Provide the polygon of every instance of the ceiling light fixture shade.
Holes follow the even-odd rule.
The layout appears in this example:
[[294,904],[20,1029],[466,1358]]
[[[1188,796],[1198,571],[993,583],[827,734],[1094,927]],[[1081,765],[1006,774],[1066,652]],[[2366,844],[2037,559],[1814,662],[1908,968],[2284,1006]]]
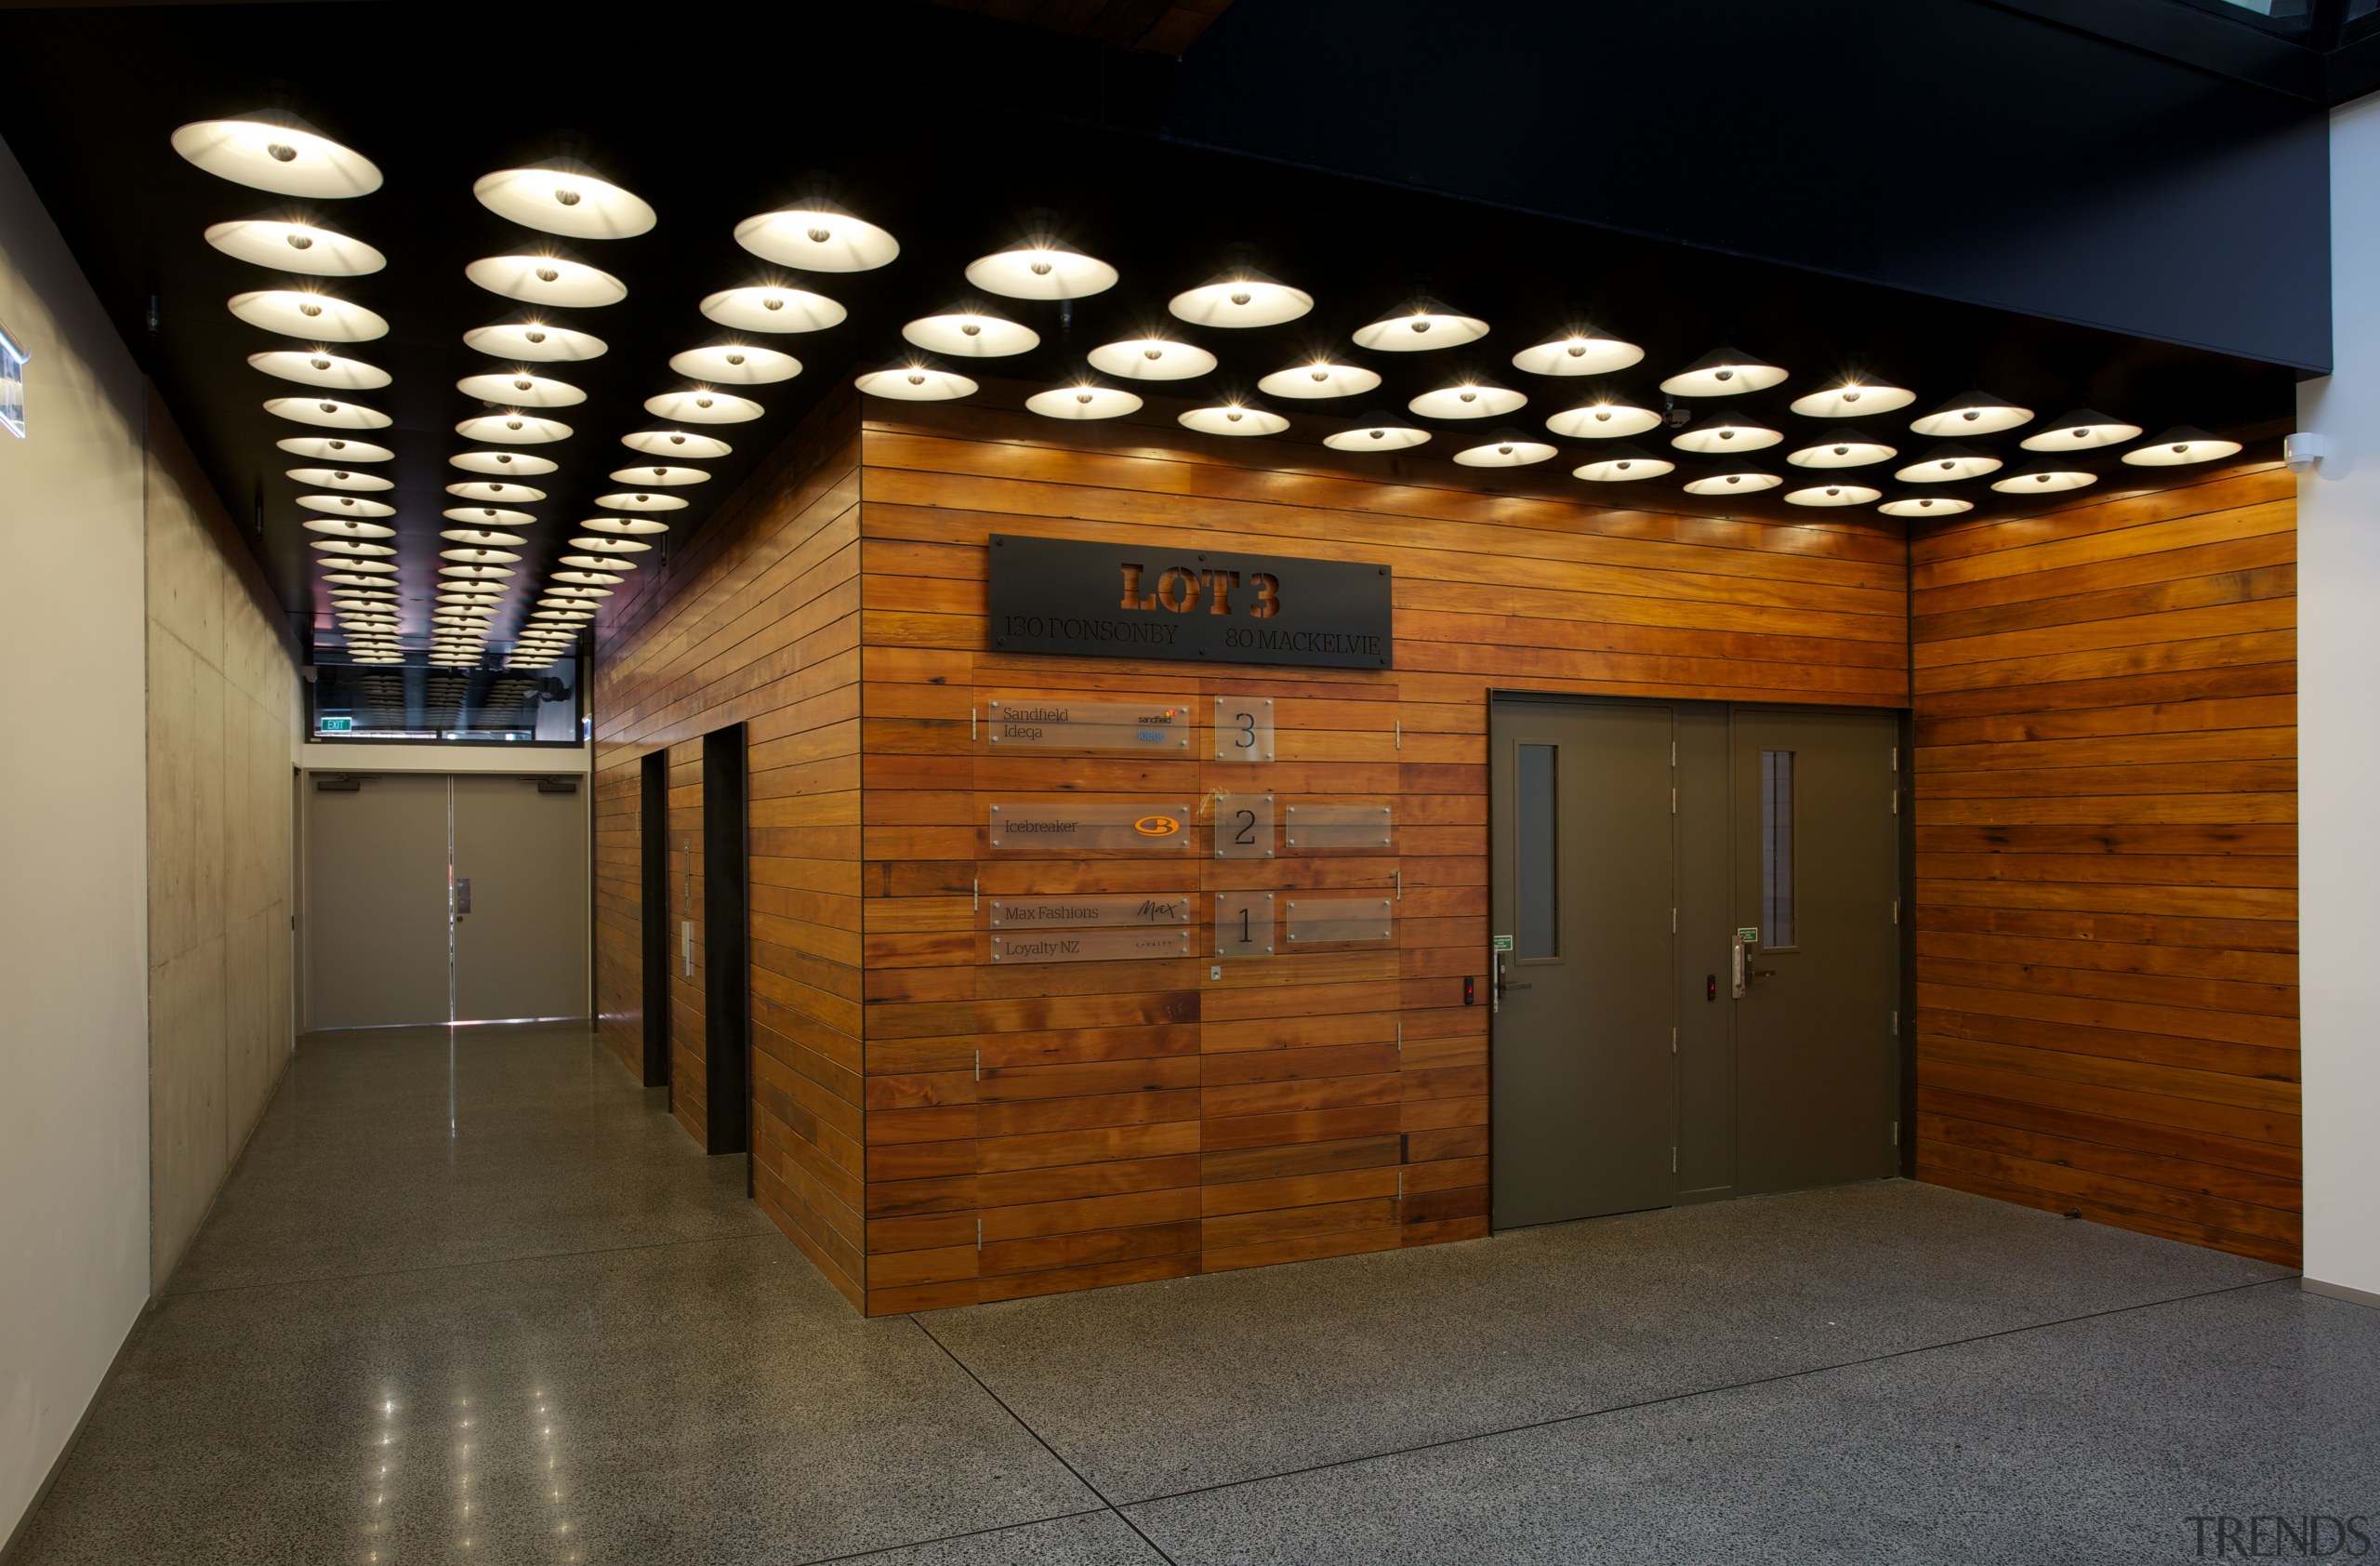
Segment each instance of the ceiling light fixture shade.
[[1546,426],[1553,432],[1569,437],[1588,439],[1620,439],[1647,432],[1659,427],[1664,421],[1659,413],[1623,402],[1606,400],[1559,412],[1547,418]]
[[370,443],[345,437],[293,436],[275,441],[276,448],[291,455],[314,460],[340,463],[377,463],[391,460],[394,454],[389,448]]
[[1046,418],[1074,420],[1091,420],[1121,417],[1138,411],[1144,405],[1141,396],[1124,390],[1084,381],[1051,389],[1026,398],[1026,409]]
[[522,484],[488,480],[453,483],[445,486],[446,493],[462,498],[483,502],[498,502],[509,505],[534,502],[548,498],[544,490]]
[[1914,393],[1904,388],[1858,376],[1849,376],[1828,387],[1795,399],[1790,405],[1792,411],[1805,417],[1822,418],[1844,418],[1897,411],[1914,402]]
[[1029,237],[1014,246],[976,259],[966,268],[966,279],[974,288],[1009,298],[1037,300],[1072,299],[1100,293],[1113,286],[1118,280],[1117,269],[1047,234]]
[[1382,377],[1369,368],[1317,359],[1305,364],[1289,366],[1260,378],[1258,389],[1268,395],[1294,400],[1331,399],[1366,393],[1380,386]]
[[1425,296],[1413,299],[1388,314],[1353,332],[1352,338],[1359,347],[1384,352],[1414,352],[1444,349],[1474,342],[1486,336],[1490,328],[1485,321],[1463,313],[1439,300]]
[[249,354],[248,363],[254,368],[274,378],[335,391],[373,390],[389,385],[392,379],[389,373],[366,363],[321,351],[274,350]]
[[791,379],[801,374],[802,364],[795,357],[776,350],[735,342],[684,351],[672,356],[668,363],[673,371],[694,380],[722,384],[744,385],[769,384]]
[[2123,455],[2122,461],[2134,466],[2180,466],[2214,460],[2238,454],[2243,448],[2240,442],[2216,437],[2194,427],[2181,426],[2168,430],[2150,442]]
[[571,549],[610,555],[650,551],[653,546],[641,540],[616,537],[582,536],[570,538],[568,542]]
[[1184,427],[1204,433],[1240,437],[1253,437],[1278,433],[1289,428],[1289,419],[1279,414],[1250,403],[1229,402],[1183,411],[1176,420]]
[[615,303],[628,297],[625,284],[608,272],[565,256],[538,253],[523,253],[484,258],[466,265],[465,274],[473,284],[501,296],[542,307],[597,308]]
[[[341,569],[326,575],[324,579],[331,584],[354,588],[386,586],[385,576],[394,576],[395,568],[383,562],[354,563],[324,561],[325,565],[339,565]],[[364,574],[367,566],[380,569],[385,574],[380,576]]]
[[1640,363],[1646,354],[1639,345],[1618,338],[1592,325],[1581,324],[1524,349],[1512,357],[1514,366],[1527,373],[1552,377],[1573,377],[1610,374]]
[[[343,558],[324,559],[319,563],[338,572],[363,575],[366,580],[377,576],[394,576],[399,568],[385,560],[353,560]],[[339,576],[332,576],[326,579],[337,582],[346,579]]]
[[440,566],[438,570],[442,577],[475,581],[500,581],[514,576],[515,572],[506,565],[495,564],[453,564]]
[[1933,437],[1959,438],[1994,433],[2022,425],[2033,417],[2032,410],[2013,404],[1984,391],[1970,391],[1952,398],[1910,424],[1913,432]]
[[456,432],[467,440],[516,445],[549,444],[569,439],[574,431],[570,425],[558,420],[525,414],[516,411],[464,418],[455,426]]
[[825,296],[802,288],[765,283],[721,290],[702,299],[699,308],[703,316],[732,329],[776,334],[803,333],[831,328],[845,320],[848,312],[841,304]]
[[609,494],[598,497],[594,503],[607,511],[639,512],[660,512],[685,509],[689,501],[677,496],[642,491],[633,491]]
[[[637,568],[637,562],[623,560],[614,560],[602,555],[571,553],[559,557],[558,564],[580,571],[631,571]],[[616,581],[623,578],[613,577],[606,579]]]
[[522,557],[516,552],[484,547],[466,547],[440,551],[440,558],[456,563],[476,564],[516,564]]
[[1459,464],[1472,467],[1502,468],[1526,466],[1549,460],[1558,454],[1558,447],[1516,430],[1506,429],[1496,431],[1486,440],[1458,450],[1452,459]]
[[1788,378],[1788,370],[1730,347],[1721,347],[1659,383],[1662,391],[1675,396],[1712,397],[1738,395],[1769,389]]
[[1886,461],[1897,455],[1897,448],[1855,430],[1838,431],[1832,438],[1818,441],[1789,453],[1788,461],[1795,466],[1823,469],[1860,467]]
[[337,537],[365,539],[388,538],[394,536],[395,529],[378,522],[350,517],[335,517],[324,516],[305,519],[300,525],[305,530]]
[[1981,476],[1996,471],[2003,465],[2001,458],[1957,444],[1946,444],[1933,448],[1917,461],[1897,471],[1895,477],[1904,482],[1923,484],[1946,483]]
[[558,470],[558,463],[549,458],[523,452],[469,451],[449,457],[449,465],[464,471],[503,476],[531,477],[552,473]]
[[1039,335],[1030,328],[991,312],[969,305],[959,305],[909,322],[901,329],[904,338],[917,347],[955,357],[972,358],[1005,357],[1028,352],[1039,345]]
[[228,300],[228,309],[241,321],[267,331],[317,341],[353,342],[376,339],[388,334],[388,321],[372,311],[323,293],[300,289],[267,289],[240,293]]
[[387,257],[372,246],[326,227],[291,219],[258,217],[212,224],[203,232],[207,244],[233,259],[274,270],[315,276],[338,277],[364,275],[384,270]]
[[171,134],[173,150],[202,170],[238,184],[286,195],[323,199],[340,199],[368,194],[382,185],[381,172],[370,159],[327,138],[296,116],[271,109],[227,119],[201,121],[183,125]]
[[2132,440],[2142,433],[2141,427],[2112,418],[2093,409],[2079,409],[2054,420],[2049,426],[2019,442],[2023,449],[2041,452],[2076,452],[2094,449]]
[[654,465],[628,468],[612,471],[608,476],[614,482],[635,484],[665,487],[694,484],[707,482],[713,476],[706,471],[693,468]]
[[518,547],[527,543],[528,539],[523,535],[483,528],[459,527],[440,531],[440,538],[479,548]]
[[397,552],[394,547],[368,539],[342,537],[330,537],[310,540],[310,547],[321,552],[361,558],[390,558]]
[[854,385],[866,394],[894,400],[924,402],[955,400],[973,394],[978,389],[978,382],[921,355],[865,371],[854,378]]
[[1946,495],[1898,498],[1884,502],[1877,508],[1881,513],[1900,517],[1946,516],[1958,514],[1973,510],[1973,502]]
[[393,487],[393,482],[381,476],[334,468],[298,468],[285,471],[286,476],[301,485],[317,488],[368,492],[385,491]]
[[587,393],[577,387],[554,378],[534,375],[524,369],[511,372],[485,373],[465,377],[458,380],[456,389],[468,397],[500,405],[536,407],[557,407],[574,405],[585,402]]
[[1871,487],[1847,484],[1828,484],[1810,485],[1788,491],[1783,498],[1788,503],[1809,507],[1836,507],[1871,504],[1881,498],[1881,492]]
[[700,423],[734,423],[759,419],[765,411],[763,405],[750,399],[705,387],[663,393],[645,400],[645,410],[655,417],[677,422]]
[[576,524],[579,529],[599,534],[610,534],[627,536],[656,535],[669,531],[669,524],[651,516],[595,516],[585,519]]
[[442,514],[447,520],[482,526],[522,527],[533,525],[536,520],[531,513],[497,507],[446,508]]
[[572,569],[552,572],[553,580],[577,585],[609,587],[626,580],[624,577],[612,572]]
[[307,494],[297,497],[297,503],[303,508],[334,516],[350,516],[367,518],[377,518],[394,515],[395,508],[388,504],[351,495],[327,494]]
[[1108,342],[1090,350],[1086,357],[1092,368],[1119,378],[1152,381],[1167,381],[1188,378],[1210,372],[1216,366],[1216,356],[1201,347],[1156,336]]
[[485,208],[509,220],[537,231],[577,239],[621,239],[643,233],[654,228],[657,219],[652,206],[572,158],[555,158],[526,166],[497,171],[481,177],[472,184],[473,194]]
[[1429,431],[1413,427],[1401,416],[1383,413],[1371,419],[1355,423],[1326,437],[1325,444],[1331,448],[1343,451],[1391,452],[1412,448],[1426,443],[1431,437]]
[[1778,475],[1755,470],[1731,469],[1691,479],[1683,486],[1686,492],[1698,495],[1715,496],[1750,494],[1776,487],[1783,482]]
[[1467,419],[1507,416],[1527,404],[1526,394],[1485,378],[1467,378],[1417,395],[1408,401],[1408,409],[1416,415],[1445,419]]
[[583,600],[597,600],[614,595],[610,587],[572,584],[549,587],[547,591],[548,595],[552,598],[569,601]]
[[1168,304],[1170,314],[1193,325],[1229,328],[1251,328],[1280,325],[1305,315],[1314,306],[1312,296],[1250,266],[1230,269],[1201,285],[1173,296]]
[[472,350],[496,358],[539,363],[578,362],[600,357],[609,350],[606,341],[590,334],[534,320],[496,323],[464,332],[465,344]]
[[1749,418],[1737,416],[1714,414],[1706,417],[1673,437],[1672,445],[1679,449],[1699,454],[1740,453],[1762,449],[1779,444],[1783,438],[1780,432]]
[[733,449],[729,443],[712,436],[674,429],[634,431],[622,437],[622,444],[631,449],[650,455],[675,458],[717,459],[730,455]]
[[1632,445],[1624,445],[1612,448],[1572,470],[1573,476],[1585,481],[1600,483],[1635,482],[1659,477],[1674,471],[1675,464],[1664,458],[1649,455]]
[[389,427],[392,421],[390,416],[362,405],[316,397],[279,397],[266,400],[262,405],[269,414],[292,421],[328,428],[350,429],[377,429]]
[[897,258],[901,248],[892,235],[881,227],[860,219],[831,201],[813,201],[747,218],[737,224],[733,233],[737,245],[764,259],[808,272],[851,272],[878,269]]
[[1991,486],[1995,491],[2008,494],[2037,495],[2057,493],[2085,487],[2096,482],[2096,474],[2056,458],[2042,458],[1995,481]]

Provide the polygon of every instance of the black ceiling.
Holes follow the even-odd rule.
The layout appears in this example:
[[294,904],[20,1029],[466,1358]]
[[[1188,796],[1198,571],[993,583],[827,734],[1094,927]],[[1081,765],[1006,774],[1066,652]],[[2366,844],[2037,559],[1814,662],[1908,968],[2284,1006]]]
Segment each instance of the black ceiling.
[[[1170,326],[1223,355],[1213,378],[1163,391],[1239,390],[1317,346],[1382,369],[1388,383],[1344,414],[1387,407],[1469,368],[1530,392],[1529,429],[1590,388],[1523,376],[1509,355],[1581,313],[1648,349],[1648,360],[1607,387],[1657,404],[1656,380],[1727,340],[1795,372],[1750,410],[1800,433],[1782,405],[1840,369],[1859,368],[1916,389],[1920,408],[1978,383],[2047,414],[2088,405],[2147,426],[2266,427],[2290,411],[2294,377],[2284,368],[1169,142],[1145,133],[1165,113],[1175,65],[899,0],[863,5],[655,9],[635,33],[617,33],[583,11],[513,31],[483,7],[373,2],[0,13],[0,55],[24,63],[0,123],[120,328],[144,360],[237,519],[259,523],[258,551],[307,642],[330,625],[278,438],[305,431],[263,413],[260,402],[296,390],[247,367],[248,352],[289,344],[234,320],[224,300],[277,280],[204,244],[206,225],[290,205],[198,171],[167,144],[177,125],[279,103],[378,162],[388,180],[374,195],[313,205],[320,218],[388,253],[386,272],[323,285],[389,318],[390,337],[344,350],[393,372],[394,385],[356,398],[393,416],[394,480],[409,641],[419,643],[440,542],[456,420],[485,410],[455,389],[458,378],[499,366],[465,348],[460,333],[520,308],[466,281],[467,262],[546,241],[481,208],[470,186],[483,173],[570,152],[654,203],[660,225],[639,239],[568,246],[628,285],[625,303],[549,315],[609,341],[602,359],[543,368],[588,391],[587,404],[556,412],[577,434],[539,453],[558,458],[517,583],[533,583],[631,454],[618,437],[652,424],[642,399],[681,386],[667,359],[720,335],[696,301],[770,270],[733,242],[734,225],[827,177],[841,202],[899,237],[901,258],[879,272],[796,278],[848,305],[852,319],[825,333],[757,338],[804,361],[799,379],[747,390],[770,409],[762,421],[718,429],[736,447],[678,524],[682,538],[853,365],[892,354],[902,321],[965,295],[963,266],[1038,220],[1122,270],[1120,286],[1071,306],[994,301],[1043,334],[1041,350],[985,367],[1025,381],[1072,378],[1088,347],[1168,322],[1164,300],[1218,270],[1230,243],[1318,299],[1313,315],[1279,330],[1230,334]],[[1421,285],[1494,325],[1473,352],[1366,354],[1347,336]],[[1740,168],[1676,171],[1723,204],[1740,183],[1781,175],[1750,125]],[[1890,222],[1889,201],[1844,205],[1844,223]],[[1331,405],[1280,405],[1309,431],[1342,413]],[[1627,498],[1688,511],[1691,498],[1660,485]],[[1905,414],[1876,428],[1915,453]],[[1210,43],[1257,6],[1244,0],[1210,31]],[[1802,170],[1820,204],[1831,160]],[[511,599],[497,642],[522,613],[525,585]],[[1339,86],[1317,84],[1316,113]]]

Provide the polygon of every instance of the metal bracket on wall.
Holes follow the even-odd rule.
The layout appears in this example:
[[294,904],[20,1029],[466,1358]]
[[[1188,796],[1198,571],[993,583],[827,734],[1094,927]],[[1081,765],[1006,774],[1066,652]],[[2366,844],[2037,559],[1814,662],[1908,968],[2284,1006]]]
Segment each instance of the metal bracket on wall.
[[971,704],[970,714],[970,734],[971,745],[977,739],[977,715],[976,709]]
[[981,903],[980,895],[980,878],[971,882],[972,895],[972,904],[974,911],[980,911]]

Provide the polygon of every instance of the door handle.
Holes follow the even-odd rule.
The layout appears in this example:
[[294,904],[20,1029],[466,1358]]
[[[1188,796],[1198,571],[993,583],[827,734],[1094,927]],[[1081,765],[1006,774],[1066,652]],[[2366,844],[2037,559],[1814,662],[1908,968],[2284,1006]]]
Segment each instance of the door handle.
[[457,919],[469,913],[471,905],[471,883],[469,878],[456,878],[453,884],[453,912]]

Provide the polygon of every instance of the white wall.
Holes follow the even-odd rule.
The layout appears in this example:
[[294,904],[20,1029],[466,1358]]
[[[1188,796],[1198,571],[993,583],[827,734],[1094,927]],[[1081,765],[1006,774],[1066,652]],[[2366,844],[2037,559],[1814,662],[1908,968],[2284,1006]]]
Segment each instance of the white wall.
[[32,354],[26,387],[29,439],[0,433],[0,551],[12,580],[0,618],[0,1539],[11,1533],[74,1428],[148,1295],[150,1265],[144,725],[143,382],[14,158],[0,145],[0,320]]
[[2300,481],[2300,820],[2307,1279],[2380,1300],[2380,716],[2373,691],[2380,677],[2380,99],[2368,99],[2334,112],[2331,152],[2334,374],[2301,390],[2299,426],[2325,435],[2329,455]]

